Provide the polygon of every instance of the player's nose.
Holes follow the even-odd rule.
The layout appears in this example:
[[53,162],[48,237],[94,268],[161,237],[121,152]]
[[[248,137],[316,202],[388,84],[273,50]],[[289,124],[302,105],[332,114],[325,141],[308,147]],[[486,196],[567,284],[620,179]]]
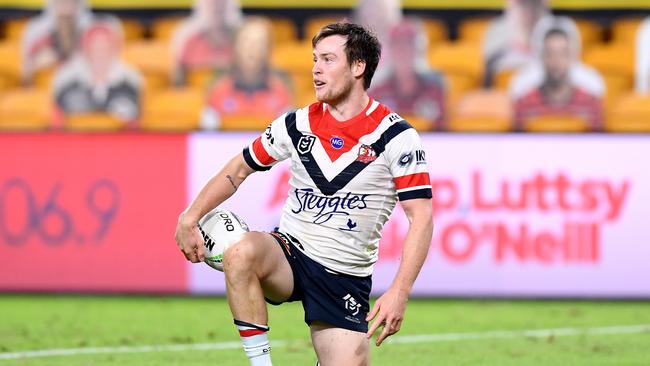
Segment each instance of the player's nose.
[[322,69],[321,69],[319,61],[315,61],[312,68],[312,73],[314,76],[317,75],[322,74]]

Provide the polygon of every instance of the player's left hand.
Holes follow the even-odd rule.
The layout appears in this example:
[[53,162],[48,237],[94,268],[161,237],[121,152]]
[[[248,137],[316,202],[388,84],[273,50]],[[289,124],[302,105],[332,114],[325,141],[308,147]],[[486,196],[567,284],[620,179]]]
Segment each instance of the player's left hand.
[[390,288],[387,292],[377,299],[371,311],[366,318],[367,322],[374,319],[366,335],[370,339],[381,324],[383,327],[376,341],[376,346],[380,346],[383,341],[388,337],[396,333],[400,330],[406,308],[408,298],[408,294],[395,288]]

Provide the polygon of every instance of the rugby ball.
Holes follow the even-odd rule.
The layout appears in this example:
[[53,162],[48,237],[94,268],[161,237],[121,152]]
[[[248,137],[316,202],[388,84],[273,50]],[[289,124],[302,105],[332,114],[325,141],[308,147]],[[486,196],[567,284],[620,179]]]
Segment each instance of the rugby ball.
[[232,212],[227,210],[216,208],[211,211],[199,220],[198,225],[199,230],[204,240],[205,257],[204,262],[211,267],[223,272],[223,253],[228,247],[239,240],[243,234],[249,231],[247,224]]

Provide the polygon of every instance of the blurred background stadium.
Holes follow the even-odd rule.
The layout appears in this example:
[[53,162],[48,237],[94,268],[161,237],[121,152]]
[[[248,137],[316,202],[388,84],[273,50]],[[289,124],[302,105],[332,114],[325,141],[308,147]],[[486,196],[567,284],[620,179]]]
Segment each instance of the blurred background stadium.
[[[432,364],[607,364],[650,365],[650,230],[646,223],[650,198],[650,173],[646,170],[650,147],[650,0],[311,0],[307,1],[187,0],[132,1],[120,0],[0,0],[0,364],[123,364],[144,365],[202,364],[219,350],[214,364],[246,364],[224,300],[223,275],[205,266],[187,264],[172,240],[177,216],[212,173],[284,111],[313,102],[311,38],[324,24],[339,20],[357,21],[372,28],[384,44],[383,57],[369,93],[404,116],[421,133],[429,164],[434,194],[434,236],[429,257],[413,290],[416,297],[399,338],[372,353],[377,365],[401,362]],[[276,227],[287,190],[287,165],[251,177],[236,199],[225,204],[258,231]],[[277,340],[279,364],[315,364],[298,304],[271,310],[271,339]],[[384,230],[372,288],[375,296],[388,288],[397,267],[408,222],[398,207]]]

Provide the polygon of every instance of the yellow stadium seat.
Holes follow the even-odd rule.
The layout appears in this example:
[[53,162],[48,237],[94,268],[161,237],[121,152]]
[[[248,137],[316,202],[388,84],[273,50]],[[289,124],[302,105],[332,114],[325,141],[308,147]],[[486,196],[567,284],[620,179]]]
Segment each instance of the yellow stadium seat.
[[607,111],[611,109],[617,103],[620,96],[626,93],[631,91],[633,87],[633,81],[631,77],[623,75],[617,74],[602,74],[603,79],[606,86],[606,94],[604,99],[605,109]]
[[506,69],[498,71],[497,72],[494,78],[494,87],[500,90],[509,90],[510,82],[518,70],[516,69]]
[[602,74],[614,75],[618,75],[632,79],[634,74],[634,48],[624,44],[607,44],[600,46],[594,46],[586,52],[583,58],[584,62],[594,67]]
[[41,88],[21,88],[8,91],[1,96],[0,101],[0,129],[5,130],[14,130],[18,131],[39,130],[47,129],[50,125],[53,110],[52,106],[52,102],[49,90]]
[[21,76],[21,68],[20,45],[18,41],[6,41],[0,43],[0,90],[5,90],[11,88],[16,87],[20,84]]
[[583,51],[590,48],[592,46],[601,42],[602,38],[603,30],[601,26],[596,22],[585,19],[574,19],[577,27],[580,34],[582,46]]
[[215,73],[214,69],[205,69],[201,68],[199,69],[193,69],[188,71],[187,78],[187,84],[188,86],[204,90],[209,86],[210,82],[214,79]]
[[121,19],[121,22],[124,35],[124,39],[126,42],[130,42],[139,40],[143,39],[145,33],[145,29],[143,25],[139,21],[135,19]]
[[442,21],[438,19],[427,18],[423,18],[422,21],[423,26],[428,39],[429,46],[434,46],[440,42],[444,42],[448,40],[448,32],[446,24]]
[[203,91],[197,88],[171,88],[157,91],[145,95],[143,108],[143,112],[140,125],[143,130],[164,131],[187,131],[197,129],[199,125],[200,115],[204,105],[204,95]]
[[466,19],[462,21],[459,27],[459,40],[465,42],[482,43],[484,35],[489,25],[493,18],[487,17],[479,17],[473,18]]
[[479,46],[472,43],[463,42],[449,43],[443,43],[429,52],[429,60],[431,65],[435,68],[445,73],[460,73],[467,74],[478,79],[482,76],[484,67],[481,55],[481,50]]
[[468,132],[503,132],[511,130],[512,122],[512,111],[511,102],[507,93],[495,90],[475,90],[464,95],[460,100],[449,123],[449,128],[451,131]]
[[69,115],[65,117],[65,129],[72,131],[116,131],[124,128],[126,123],[109,114],[105,113],[88,113],[86,114],[79,114]]
[[406,115],[402,117],[413,127],[418,131],[423,132],[432,130],[434,124],[431,121],[421,117],[413,115]]
[[611,26],[612,38],[611,42],[616,43],[621,43],[630,46],[634,47],[636,40],[637,35],[637,31],[640,25],[644,18],[640,17],[630,17],[628,18],[624,18],[618,19],[613,22]]
[[299,107],[302,107],[315,102],[315,90],[313,84],[313,78],[311,73],[303,72],[295,72],[290,74],[291,78],[294,92],[294,102],[293,104]]
[[620,97],[617,103],[612,109],[609,114],[605,125],[605,129],[612,132],[650,132],[650,95],[639,95],[631,93]]
[[290,19],[286,18],[275,17],[271,19],[273,38],[273,44],[277,46],[283,44],[287,42],[298,42],[298,31],[296,26],[294,22]]
[[529,132],[545,132],[556,133],[560,132],[564,133],[569,132],[584,132],[588,131],[588,124],[584,119],[577,116],[567,115],[545,115],[528,119],[525,126],[525,130]]
[[53,65],[37,70],[33,77],[33,83],[36,87],[49,89],[52,85],[52,83],[57,71],[57,66]]
[[230,115],[222,116],[221,124],[219,128],[220,130],[229,131],[240,131],[244,130],[253,131],[263,131],[276,116],[270,116],[248,115]]
[[465,42],[458,43],[441,43],[429,52],[429,61],[433,68],[443,73],[445,77],[448,87],[448,107],[453,108],[460,97],[465,91],[478,87],[483,73],[483,65],[480,48],[477,44]]
[[30,18],[24,18],[15,18],[7,20],[4,24],[4,28],[5,38],[8,40],[20,41],[22,37],[23,32]]
[[272,50],[271,64],[275,67],[281,70],[301,72],[310,72],[313,66],[312,46],[310,41],[305,41],[301,42],[290,42],[279,46]]
[[479,85],[478,81],[475,77],[464,75],[461,73],[449,73],[444,76],[447,89],[446,103],[448,111],[453,111],[458,102],[463,95],[470,90],[476,89]]
[[163,17],[155,19],[151,27],[151,32],[154,39],[165,41],[168,41],[172,38],[173,34],[177,27],[187,17],[179,16],[171,16],[169,17]]
[[169,43],[165,41],[153,40],[155,41],[137,41],[126,44],[123,50],[123,57],[125,61],[139,70],[142,74],[145,80],[147,89],[157,89],[169,86],[172,72],[173,64]]
[[305,40],[311,42],[311,40],[320,30],[324,26],[328,24],[340,21],[346,19],[346,15],[325,15],[321,16],[318,16],[307,19],[304,25],[304,36]]

